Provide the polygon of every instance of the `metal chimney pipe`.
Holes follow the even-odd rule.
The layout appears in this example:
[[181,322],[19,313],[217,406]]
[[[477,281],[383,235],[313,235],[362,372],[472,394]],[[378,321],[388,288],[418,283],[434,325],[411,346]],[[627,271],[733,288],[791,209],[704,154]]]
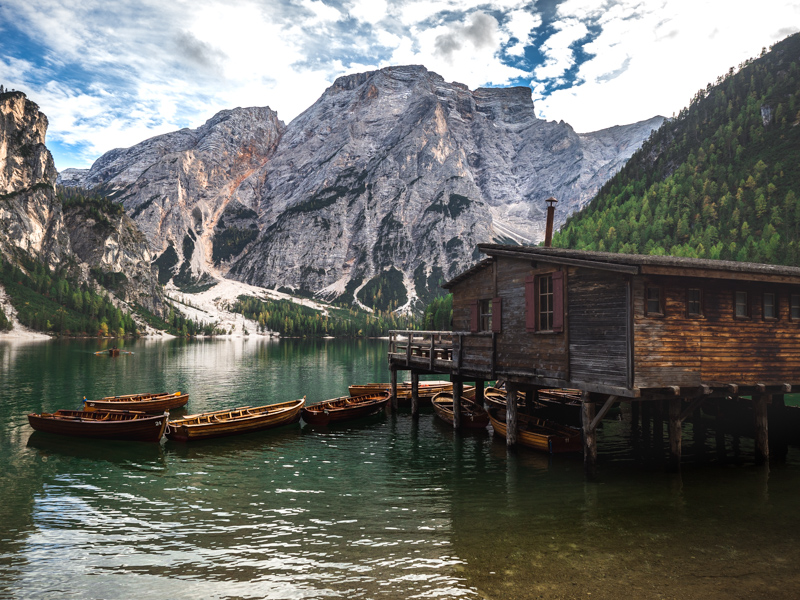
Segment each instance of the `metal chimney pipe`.
[[553,229],[555,205],[557,201],[555,197],[551,197],[546,200],[547,204],[546,225],[546,229],[544,245],[546,247],[551,247]]

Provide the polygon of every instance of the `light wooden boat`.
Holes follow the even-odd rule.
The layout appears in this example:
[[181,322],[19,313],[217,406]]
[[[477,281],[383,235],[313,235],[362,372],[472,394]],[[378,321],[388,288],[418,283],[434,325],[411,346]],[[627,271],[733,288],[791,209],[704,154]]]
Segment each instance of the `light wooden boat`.
[[307,423],[317,425],[326,425],[330,423],[346,421],[369,416],[378,412],[384,408],[390,397],[390,392],[381,392],[354,397],[346,396],[321,402],[310,406],[303,407],[301,413],[303,420]]
[[[507,391],[504,389],[493,387],[487,387],[484,391],[484,399],[486,404],[490,407],[505,409],[507,401]],[[526,401],[524,392],[518,392],[517,397],[517,407],[523,407],[526,405]]]
[[300,418],[300,412],[305,403],[305,398],[276,404],[254,407],[249,406],[190,415],[180,419],[169,421],[166,434],[168,439],[179,441],[189,441],[240,434],[277,427],[297,422]]
[[130,351],[121,350],[117,348],[113,348],[94,352],[94,354],[98,356],[101,355],[105,355],[113,357],[121,356],[119,355],[123,354],[134,354]]
[[164,433],[167,425],[169,414],[165,412],[159,415],[151,415],[143,412],[125,411],[82,411],[61,409],[54,413],[28,414],[29,423],[34,430],[50,433],[80,437],[138,441],[158,442]]
[[95,400],[84,400],[84,410],[88,411],[101,410],[131,410],[149,412],[161,412],[182,407],[188,403],[189,393],[176,392],[170,393],[136,394],[108,397]]
[[[550,453],[578,452],[582,450],[582,443],[581,430],[549,421],[533,416],[517,413],[517,420],[518,424],[517,431],[517,440],[519,444],[537,450]],[[506,410],[493,407],[488,410],[491,424],[495,434],[505,439],[507,430],[506,425]]]
[[[489,422],[489,416],[487,412],[470,398],[462,394],[460,406],[460,413],[461,417],[460,422],[462,428],[469,429],[485,429]],[[454,421],[453,398],[453,392],[439,392],[432,400],[432,405],[437,416],[446,422],[452,425]]]
[[[419,392],[419,399],[421,404],[429,404],[432,398],[438,393],[444,391],[452,391],[453,386],[452,382],[446,381],[420,381],[418,390]],[[350,396],[357,396],[384,391],[391,391],[391,383],[368,383],[370,384],[354,385],[349,386],[349,390]],[[398,382],[397,387],[398,402],[401,404],[409,404],[411,400],[411,382]]]

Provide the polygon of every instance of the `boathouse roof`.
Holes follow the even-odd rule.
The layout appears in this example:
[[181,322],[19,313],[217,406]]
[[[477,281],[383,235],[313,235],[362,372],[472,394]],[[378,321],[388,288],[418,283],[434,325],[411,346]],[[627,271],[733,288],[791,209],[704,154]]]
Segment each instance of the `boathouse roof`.
[[[539,247],[493,244],[478,244],[479,250],[490,257],[500,256],[603,270],[637,275],[642,274],[652,274],[694,277],[724,278],[759,281],[783,281],[800,283],[800,268],[780,265],[692,258],[586,251],[549,247]],[[492,263],[490,258],[481,261],[441,286],[447,290]]]

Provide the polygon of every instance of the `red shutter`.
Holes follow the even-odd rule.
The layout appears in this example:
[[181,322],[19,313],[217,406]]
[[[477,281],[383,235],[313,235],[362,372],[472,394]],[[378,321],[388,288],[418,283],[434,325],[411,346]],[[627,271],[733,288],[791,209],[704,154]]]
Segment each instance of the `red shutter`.
[[564,273],[561,271],[557,271],[552,274],[553,290],[553,332],[559,332],[563,331],[564,317]]
[[471,305],[470,322],[470,331],[474,333],[479,331],[479,301],[475,300]]
[[526,329],[528,332],[532,332],[536,331],[536,321],[537,323],[535,304],[535,276],[531,275],[526,277],[525,282],[525,307]]
[[492,332],[502,332],[502,297],[497,297],[492,300]]

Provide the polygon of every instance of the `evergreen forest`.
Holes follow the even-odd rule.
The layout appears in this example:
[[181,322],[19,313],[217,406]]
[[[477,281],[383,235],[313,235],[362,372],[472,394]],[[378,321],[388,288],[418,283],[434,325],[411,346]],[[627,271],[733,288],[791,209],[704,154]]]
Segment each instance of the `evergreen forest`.
[[288,300],[263,300],[247,296],[240,296],[230,310],[258,322],[259,331],[275,331],[285,336],[321,337],[325,336],[344,337],[377,337],[387,335],[390,329],[419,329],[419,318],[396,314],[391,311],[377,311],[369,313],[353,308],[328,308],[327,315],[319,311]]
[[795,34],[724,74],[695,95],[689,106],[661,126],[583,210],[570,217],[553,239],[553,246],[573,249],[760,262],[800,266],[800,58],[800,34]]

